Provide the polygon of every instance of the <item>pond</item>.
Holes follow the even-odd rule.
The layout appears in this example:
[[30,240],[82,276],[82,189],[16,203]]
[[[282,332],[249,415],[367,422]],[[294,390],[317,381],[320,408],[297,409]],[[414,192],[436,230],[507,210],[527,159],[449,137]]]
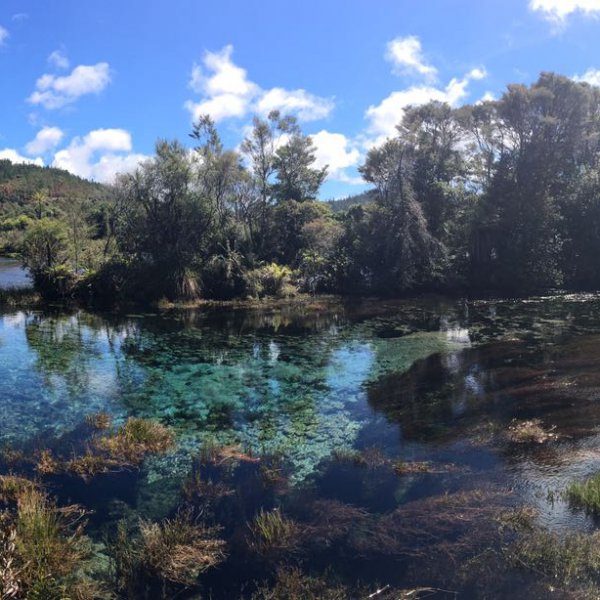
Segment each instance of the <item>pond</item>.
[[17,260],[0,257],[0,289],[27,287],[31,286],[31,280],[28,271],[22,267],[22,264]]
[[[399,589],[428,588],[438,597],[507,597],[545,597],[538,576],[502,559],[502,575],[488,557],[514,540],[502,525],[503,516],[525,506],[537,527],[549,532],[593,532],[595,518],[568,502],[563,493],[568,484],[600,471],[600,297],[593,295],[561,295],[517,300],[456,301],[430,297],[414,301],[373,301],[345,304],[321,301],[275,310],[205,310],[119,316],[72,312],[7,311],[0,315],[0,444],[34,454],[45,448],[68,454],[86,430],[86,416],[108,412],[119,425],[132,416],[153,419],[174,429],[176,450],[146,459],[141,469],[109,474],[88,481],[61,475],[50,482],[58,499],[79,503],[93,511],[88,528],[100,556],[119,519],[162,519],[174,516],[186,498],[184,486],[194,472],[227,492],[198,512],[219,527],[228,545],[228,560],[202,577],[202,591],[213,599],[237,598],[257,580],[272,578],[278,564],[300,565],[304,572],[333,574],[337,582],[359,583],[372,592],[388,584]],[[253,556],[246,541],[253,517],[272,508],[288,516],[297,528],[297,540],[289,547]],[[205,448],[229,448],[229,456],[199,467],[198,457]],[[522,435],[521,425],[530,424],[538,435]]]

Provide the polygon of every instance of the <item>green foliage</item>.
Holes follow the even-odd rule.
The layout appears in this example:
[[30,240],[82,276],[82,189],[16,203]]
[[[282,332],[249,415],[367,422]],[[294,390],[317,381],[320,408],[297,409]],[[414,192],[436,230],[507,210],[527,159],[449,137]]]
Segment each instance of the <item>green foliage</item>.
[[597,474],[583,482],[574,482],[569,485],[567,489],[567,497],[572,503],[583,507],[591,513],[600,514],[600,474]]
[[247,295],[259,298],[267,296],[276,297],[285,297],[295,295],[296,289],[292,283],[293,272],[289,267],[279,265],[276,263],[270,263],[250,271],[245,276]]

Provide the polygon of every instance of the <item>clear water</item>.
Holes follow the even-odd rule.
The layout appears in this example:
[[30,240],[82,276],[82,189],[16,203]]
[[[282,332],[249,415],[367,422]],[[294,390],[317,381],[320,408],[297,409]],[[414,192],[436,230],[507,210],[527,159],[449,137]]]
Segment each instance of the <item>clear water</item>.
[[[68,490],[67,495],[92,504],[99,526],[130,511],[153,519],[171,515],[180,500],[180,488],[204,439],[238,444],[255,453],[281,453],[289,464],[285,495],[259,497],[257,505],[288,504],[291,512],[299,497],[337,500],[381,516],[429,503],[446,494],[482,488],[507,491],[509,505],[535,506],[540,524],[557,530],[594,528],[590,518],[548,492],[560,492],[571,480],[600,471],[600,296],[584,295],[537,298],[515,301],[448,301],[440,299],[315,306],[274,311],[195,311],[120,316],[70,312],[6,312],[0,315],[0,443],[27,448],[66,444],[88,414],[106,410],[119,421],[131,415],[156,419],[176,429],[178,442],[177,452],[147,461],[140,475],[103,483],[102,494],[92,493],[93,487]],[[388,470],[366,469],[332,460],[334,451],[377,448],[388,458],[429,462],[431,473],[398,475]],[[511,444],[488,432],[505,432],[514,419],[522,420],[538,418],[558,436],[548,444]],[[424,583],[387,563],[364,557],[351,571],[367,581]],[[320,559],[342,570],[334,557]]]

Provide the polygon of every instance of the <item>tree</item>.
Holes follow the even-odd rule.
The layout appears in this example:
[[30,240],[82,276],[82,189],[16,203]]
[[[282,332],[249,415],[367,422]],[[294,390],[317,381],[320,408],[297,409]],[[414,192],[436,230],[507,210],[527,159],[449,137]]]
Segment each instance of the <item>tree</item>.
[[303,201],[317,198],[319,190],[327,175],[327,166],[320,169],[314,168],[316,157],[314,143],[310,137],[303,134],[295,120],[291,116],[279,121],[279,129],[288,137],[287,141],[278,148],[275,154],[273,165],[275,173],[276,182],[273,186],[273,192],[276,199],[280,202],[287,200]]
[[156,156],[142,165],[134,174],[122,176],[118,182],[117,193],[118,212],[120,219],[117,228],[117,238],[121,251],[134,259],[139,264],[150,267],[153,279],[152,294],[163,294],[169,297],[180,297],[193,294],[195,285],[190,273],[195,261],[203,259],[203,252],[211,241],[215,209],[198,185],[197,165],[184,146],[177,142],[159,141],[156,146]]
[[59,221],[47,218],[42,218],[32,224],[26,234],[22,248],[22,256],[25,264],[34,274],[44,272],[64,263],[68,257],[68,236],[66,227]]

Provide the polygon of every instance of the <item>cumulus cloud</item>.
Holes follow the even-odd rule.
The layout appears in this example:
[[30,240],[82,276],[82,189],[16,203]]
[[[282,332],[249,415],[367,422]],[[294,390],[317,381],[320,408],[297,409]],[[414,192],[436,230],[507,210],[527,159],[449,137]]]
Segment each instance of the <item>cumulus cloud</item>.
[[54,50],[48,57],[48,63],[52,66],[58,69],[68,69],[70,65],[69,59],[66,54],[63,50]]
[[548,19],[557,22],[563,22],[573,13],[579,12],[587,16],[594,16],[600,13],[600,0],[530,0],[529,6],[531,10],[539,12]]
[[42,158],[39,157],[35,158],[31,158],[25,157],[19,154],[16,150],[8,148],[0,150],[0,160],[4,160],[7,159],[16,164],[34,164],[42,167],[44,163]]
[[278,110],[285,114],[295,114],[300,121],[311,121],[323,119],[329,115],[335,106],[331,99],[319,97],[309,93],[303,89],[291,90],[275,87],[263,93],[256,105],[256,110],[261,114],[266,115],[274,110]]
[[572,78],[576,81],[581,82],[585,82],[591,85],[596,86],[600,86],[600,69],[590,68],[586,72],[581,75],[576,75]]
[[4,45],[6,41],[9,36],[9,33],[7,29],[0,25],[0,46]]
[[354,177],[347,174],[346,169],[357,166],[361,158],[359,150],[354,146],[353,142],[344,135],[340,133],[333,133],[326,130],[322,130],[311,136],[316,148],[316,161],[315,166],[321,168],[328,164],[328,179],[332,179],[349,183],[363,183],[359,177]]
[[386,59],[393,64],[395,71],[402,73],[417,74],[422,76],[429,80],[435,80],[437,76],[437,69],[425,61],[422,51],[421,42],[417,36],[397,37],[387,44]]
[[104,61],[95,65],[78,65],[69,75],[59,76],[51,74],[44,74],[36,81],[36,90],[28,97],[28,102],[35,105],[41,105],[47,109],[57,109],[72,103],[84,95],[100,93],[111,81],[109,64]]
[[64,136],[63,132],[60,128],[47,126],[42,128],[36,135],[34,139],[27,143],[25,147],[26,152],[30,155],[42,155],[56,147],[60,143]]
[[140,163],[148,158],[146,155],[131,152],[132,148],[132,142],[130,132],[122,129],[99,129],[91,131],[83,137],[75,137],[68,146],[55,154],[52,166],[67,170],[81,177],[107,183],[112,181],[117,173],[129,172],[135,169]]
[[378,105],[371,105],[367,110],[365,116],[370,121],[368,146],[376,144],[395,134],[397,125],[402,120],[406,107],[422,105],[430,101],[436,101],[448,103],[452,106],[458,106],[469,94],[468,88],[470,81],[479,80],[486,76],[485,70],[481,68],[475,68],[461,78],[454,78],[442,89],[428,85],[412,86],[404,90],[393,92]]
[[191,89],[202,96],[199,101],[188,100],[185,105],[194,120],[204,114],[209,114],[216,122],[229,118],[241,118],[252,112],[267,114],[272,110],[278,110],[296,115],[301,121],[310,121],[324,118],[330,113],[334,105],[331,99],[316,96],[302,89],[288,90],[277,87],[265,91],[257,84],[248,78],[247,71],[232,61],[233,45],[228,45],[218,52],[206,52],[201,64],[194,64],[189,84]]

